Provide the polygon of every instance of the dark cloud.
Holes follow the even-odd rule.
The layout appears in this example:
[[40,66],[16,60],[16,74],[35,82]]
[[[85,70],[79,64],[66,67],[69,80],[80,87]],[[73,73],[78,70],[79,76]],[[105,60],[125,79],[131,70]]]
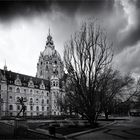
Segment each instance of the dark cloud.
[[[132,20],[133,24],[132,26],[131,24],[129,25],[129,21],[126,25],[126,27],[128,26],[130,27],[124,32],[123,32],[121,37],[124,38],[120,41],[119,46],[120,50],[125,48],[128,47],[134,46],[140,39],[140,19],[139,21],[140,17],[140,0],[133,0],[129,1],[129,3],[130,7],[132,5],[134,9],[135,7],[135,13],[128,13],[131,14],[131,17],[134,17],[133,22]],[[128,15],[128,18],[129,18],[130,15]],[[128,20],[130,19],[126,19]]]
[[136,26],[130,29],[128,33],[125,34],[125,39],[124,37],[123,41],[121,41],[119,45],[121,46],[119,47],[125,48],[126,47],[130,47],[136,44],[140,39],[140,25],[138,26]]
[[33,1],[29,0],[31,1],[22,0],[16,1],[10,0],[12,1],[0,1],[0,19],[6,21],[6,20],[10,20],[19,16],[30,16],[35,13],[40,13],[44,11],[50,11],[50,7],[51,3],[50,1],[42,0],[40,2],[37,0]]
[[107,10],[112,9],[114,2],[114,0],[17,0],[6,0],[4,1],[0,1],[0,19],[3,20],[10,20],[18,16],[31,16],[34,14],[36,14],[44,12],[51,12],[52,5],[54,5],[58,6],[61,11],[70,16],[73,16],[79,8],[80,7],[82,7],[82,11],[80,12],[87,12],[87,13],[91,11],[101,12],[102,11],[105,9]]

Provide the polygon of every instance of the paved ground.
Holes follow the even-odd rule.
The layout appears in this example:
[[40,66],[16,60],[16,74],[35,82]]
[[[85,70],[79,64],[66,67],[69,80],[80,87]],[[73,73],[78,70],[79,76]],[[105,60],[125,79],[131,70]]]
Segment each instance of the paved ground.
[[120,121],[119,121],[113,125],[112,126],[108,126],[108,127],[102,130],[98,131],[85,134],[78,136],[76,136],[70,139],[79,140],[122,140],[126,139],[133,140],[137,139],[140,140],[140,117],[131,117],[130,120]]
[[12,126],[5,124],[0,122],[0,139],[9,139],[13,138],[13,132],[14,130]]

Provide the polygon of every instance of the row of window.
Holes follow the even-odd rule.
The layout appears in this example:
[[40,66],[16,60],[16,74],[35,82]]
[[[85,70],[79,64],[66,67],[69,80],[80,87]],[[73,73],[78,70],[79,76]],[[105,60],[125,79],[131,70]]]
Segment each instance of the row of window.
[[[16,92],[19,93],[21,93],[21,91],[19,87],[17,89],[16,87]],[[9,87],[9,91],[12,92],[13,90],[13,88],[11,87]],[[27,93],[27,89],[24,89],[24,93]],[[33,90],[31,88],[30,93],[33,93]],[[37,91],[36,89],[36,93],[39,93],[38,89]],[[44,94],[43,90],[41,93]],[[47,91],[47,95],[48,97],[48,93]]]
[[[30,104],[33,104],[33,98],[30,98],[29,101]],[[45,104],[45,99],[42,99],[41,102],[43,104]],[[40,102],[39,101],[38,97],[37,99],[36,97],[36,103]],[[18,98],[17,96],[16,101],[19,102],[19,97]],[[24,101],[27,101],[27,99],[28,98],[24,97]],[[46,103],[49,104],[49,99],[48,100],[47,98]],[[12,96],[11,96],[8,98],[12,99]]]
[[[46,65],[51,64],[52,64],[52,63],[48,61],[47,60]],[[57,61],[55,59],[54,64],[57,64]],[[41,60],[40,64],[43,65],[43,62]],[[44,64],[45,64],[45,63],[44,62]]]
[[[39,110],[39,106],[36,106],[36,111],[43,111],[45,110],[44,106],[42,106],[41,110]],[[9,110],[13,110],[13,105],[9,105]],[[19,105],[17,105],[17,110],[20,110],[21,108],[21,106]],[[30,106],[30,111],[33,111],[33,106]],[[47,110],[49,110],[49,107],[47,107]],[[27,110],[27,107],[26,108]],[[34,111],[35,111],[35,110],[34,109]]]
[[[41,115],[38,111],[36,114],[32,112],[28,115],[33,116],[38,116],[39,115],[44,116],[44,113],[41,113]],[[10,116],[14,116],[14,113],[10,112]],[[27,116],[27,113],[25,111],[25,116]]]
[[51,86],[55,86],[58,87],[59,86],[59,82],[57,81],[52,81],[51,84]]

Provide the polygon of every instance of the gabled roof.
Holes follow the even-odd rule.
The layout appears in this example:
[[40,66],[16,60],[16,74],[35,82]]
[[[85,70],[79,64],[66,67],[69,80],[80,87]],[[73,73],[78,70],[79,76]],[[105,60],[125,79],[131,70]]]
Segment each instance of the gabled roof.
[[43,80],[45,87],[46,90],[50,90],[50,81],[48,80],[43,79],[39,78],[26,75],[18,73],[17,73],[10,71],[5,71],[1,69],[0,70],[3,76],[5,72],[6,81],[7,79],[7,84],[10,84],[15,85],[15,80],[17,79],[17,75],[18,75],[20,80],[21,80],[22,86],[27,87],[28,87],[28,83],[30,80],[31,78],[34,83],[34,88],[35,88],[39,89],[40,87],[41,82],[42,84],[42,80]]

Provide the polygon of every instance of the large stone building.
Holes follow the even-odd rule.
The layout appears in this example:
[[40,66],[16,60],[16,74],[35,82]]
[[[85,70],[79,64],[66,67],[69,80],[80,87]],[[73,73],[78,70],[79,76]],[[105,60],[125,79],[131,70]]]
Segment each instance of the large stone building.
[[4,69],[0,69],[0,116],[5,116],[9,115],[12,116],[16,116],[19,111],[21,108],[21,106],[18,101],[19,99],[17,98],[23,97],[26,102],[25,101],[26,109],[26,114],[27,116],[48,115],[61,115],[60,108],[57,103],[57,99],[58,97],[62,97],[64,95],[63,82],[63,77],[64,73],[63,68],[63,63],[61,59],[60,55],[55,49],[54,43],[53,42],[52,37],[49,32],[46,43],[44,51],[40,53],[39,59],[37,65],[37,70],[36,77],[34,77],[17,73],[10,71],[7,70],[7,66],[5,64]]

